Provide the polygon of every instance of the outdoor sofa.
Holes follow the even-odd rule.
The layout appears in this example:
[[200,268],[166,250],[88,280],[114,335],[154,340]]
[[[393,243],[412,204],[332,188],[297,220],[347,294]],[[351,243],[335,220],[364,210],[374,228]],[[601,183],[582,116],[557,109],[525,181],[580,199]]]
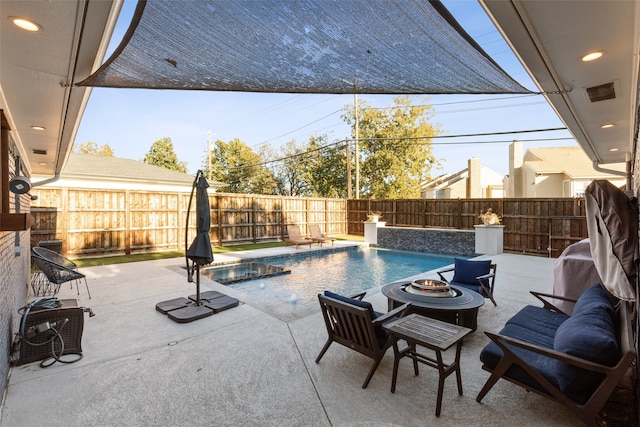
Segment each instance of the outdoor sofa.
[[544,298],[571,299],[535,292],[531,293],[543,302],[544,307],[526,306],[507,321],[505,326],[498,334],[484,332],[492,341],[485,346],[480,355],[484,369],[492,373],[476,399],[479,403],[498,380],[502,378],[559,403],[570,409],[588,425],[597,425],[595,418],[625,374],[635,357],[630,308],[624,301],[616,301],[599,285],[594,285],[586,290],[575,302],[573,313],[570,317]]

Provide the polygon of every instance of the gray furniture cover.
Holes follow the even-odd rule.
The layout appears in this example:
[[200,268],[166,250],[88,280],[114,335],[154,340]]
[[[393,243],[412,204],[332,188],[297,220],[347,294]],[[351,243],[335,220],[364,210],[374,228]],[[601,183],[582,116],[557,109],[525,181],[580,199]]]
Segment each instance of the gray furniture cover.
[[608,181],[604,180],[595,180],[585,189],[587,223],[592,256],[603,285],[613,295],[622,300],[635,301],[635,291],[632,278],[638,273],[638,211],[637,198],[630,199],[624,192]]

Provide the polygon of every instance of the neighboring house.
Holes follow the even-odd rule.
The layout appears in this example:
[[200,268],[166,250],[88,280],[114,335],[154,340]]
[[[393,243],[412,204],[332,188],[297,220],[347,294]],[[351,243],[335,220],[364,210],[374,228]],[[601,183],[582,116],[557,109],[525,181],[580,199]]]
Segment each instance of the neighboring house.
[[[176,191],[189,191],[193,184],[194,176],[184,173],[174,171],[161,167],[130,159],[106,156],[71,153],[59,179],[51,183],[52,186],[78,188],[122,189]],[[212,192],[219,188],[226,186],[226,184],[212,180],[208,180]],[[50,178],[45,176],[33,175],[33,183]]]
[[504,176],[486,167],[481,166],[479,159],[473,158],[468,160],[468,168],[462,170],[456,173],[442,175],[422,184],[421,189],[421,198],[426,199],[447,199],[470,198],[499,198],[503,197],[503,180]]
[[522,154],[522,142],[514,141],[509,148],[509,174],[504,180],[505,197],[514,198],[559,197],[583,197],[585,188],[595,179],[602,179],[607,180],[620,188],[626,184],[625,168],[624,164],[615,164],[608,166],[609,172],[594,169],[592,162],[580,147],[533,148]]

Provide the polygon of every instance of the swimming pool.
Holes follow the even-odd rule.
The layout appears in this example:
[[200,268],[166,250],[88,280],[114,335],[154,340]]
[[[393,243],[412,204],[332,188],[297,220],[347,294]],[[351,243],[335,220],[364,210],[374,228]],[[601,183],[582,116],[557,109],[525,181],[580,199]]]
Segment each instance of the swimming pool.
[[[229,288],[234,290],[234,296],[242,301],[284,320],[291,320],[304,316],[314,309],[319,309],[317,294],[329,290],[345,295],[350,295],[454,263],[452,255],[427,254],[368,247],[359,247],[330,251],[323,251],[259,260],[264,263],[290,270],[291,274],[227,284]],[[201,269],[202,276],[215,280],[212,276],[214,269]]]

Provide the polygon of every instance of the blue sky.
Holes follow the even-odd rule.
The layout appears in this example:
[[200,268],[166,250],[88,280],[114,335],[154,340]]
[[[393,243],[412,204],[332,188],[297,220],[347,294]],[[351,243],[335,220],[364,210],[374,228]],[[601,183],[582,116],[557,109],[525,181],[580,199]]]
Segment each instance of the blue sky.
[[[345,105],[353,105],[353,95],[283,94],[94,88],[76,137],[76,143],[94,142],[100,145],[109,144],[117,157],[142,160],[154,141],[166,137],[171,138],[178,158],[186,162],[190,173],[196,173],[206,155],[208,132],[212,133],[212,141],[238,138],[256,150],[265,142],[276,149],[293,138],[300,144],[313,135],[327,134],[330,142],[349,137],[351,130],[341,118]],[[492,133],[565,127],[541,95],[438,95],[413,98],[415,104],[429,103],[435,107],[435,113],[431,121],[440,125],[445,135]],[[433,141],[434,154],[444,166],[432,175],[464,169],[469,158],[478,157],[483,165],[503,174],[508,173],[508,145],[514,138],[522,141],[525,148],[577,145],[567,130],[550,132],[482,137],[450,138]],[[463,27],[502,68],[527,89],[536,90],[535,86],[476,0],[443,0],[444,4]],[[394,95],[359,95],[358,99],[376,107],[391,106]],[[114,39],[117,45],[128,25],[127,19],[119,20]],[[130,0],[126,0],[122,15],[131,16],[135,3]]]

